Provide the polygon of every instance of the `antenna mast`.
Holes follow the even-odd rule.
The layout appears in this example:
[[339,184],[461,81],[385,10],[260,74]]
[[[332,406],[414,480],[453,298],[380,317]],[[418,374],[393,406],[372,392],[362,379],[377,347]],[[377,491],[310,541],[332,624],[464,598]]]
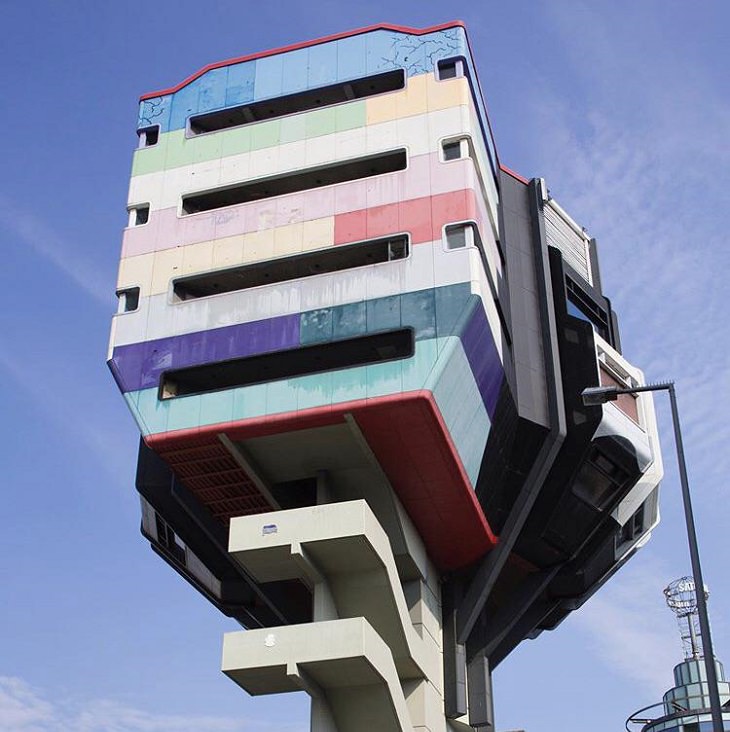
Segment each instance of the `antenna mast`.
[[[698,659],[704,656],[695,591],[695,583],[693,577],[685,576],[670,583],[663,591],[668,606],[676,616],[679,628],[685,660]],[[705,598],[709,598],[709,593],[705,587]]]

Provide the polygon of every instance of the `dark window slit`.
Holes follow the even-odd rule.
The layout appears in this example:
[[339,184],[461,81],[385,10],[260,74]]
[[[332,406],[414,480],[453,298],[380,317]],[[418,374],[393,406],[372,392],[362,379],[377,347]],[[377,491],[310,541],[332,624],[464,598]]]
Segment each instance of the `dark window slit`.
[[132,213],[130,225],[135,226],[145,225],[149,221],[150,209],[149,204],[133,207],[131,210]]
[[442,142],[443,155],[444,161],[456,160],[463,157],[461,141],[457,139],[457,141]]
[[343,161],[252,181],[184,197],[182,203],[183,215],[191,214],[254,201],[262,199],[316,188],[393,172],[406,169],[407,157],[405,148],[392,151]]
[[263,285],[287,281],[320,274],[328,273],[406,258],[408,254],[408,236],[403,235],[345,245],[340,245],[292,256],[200,274],[175,281],[174,286],[175,299],[182,301],[247,289]]
[[159,141],[160,129],[159,125],[139,129],[137,133],[139,138],[139,147],[148,147],[156,145]]
[[118,312],[129,312],[137,310],[139,306],[140,294],[140,287],[133,287],[117,291],[116,294],[119,301]]
[[407,358],[414,354],[414,334],[411,328],[400,329],[266,354],[213,363],[169,371],[162,375],[160,399],[204,393],[357,366]]
[[593,324],[600,336],[610,342],[610,333],[608,313],[601,307],[569,277],[566,277],[566,290],[569,315],[585,320]]
[[437,80],[445,80],[464,76],[464,61],[460,57],[438,61],[437,66]]
[[363,78],[308,90],[259,102],[242,105],[195,116],[190,119],[190,132],[195,135],[211,132],[329,106],[340,103],[368,97],[404,88],[405,84],[405,73],[400,69]]

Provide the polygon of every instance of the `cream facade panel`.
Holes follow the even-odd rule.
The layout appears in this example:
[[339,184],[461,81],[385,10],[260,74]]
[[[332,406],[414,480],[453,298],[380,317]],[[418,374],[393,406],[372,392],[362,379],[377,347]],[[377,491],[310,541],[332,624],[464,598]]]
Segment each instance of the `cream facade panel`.
[[432,73],[409,77],[404,91],[390,95],[368,99],[366,103],[368,126],[398,118],[413,116],[460,105],[472,104],[468,81],[464,77],[439,82]]
[[[298,280],[176,303],[170,303],[171,280],[160,277],[160,294],[141,299],[138,311],[116,315],[115,345],[119,346],[247,322],[393,295],[470,281],[473,267],[480,262],[475,250],[444,251],[439,241],[435,245],[423,244],[414,246],[408,259],[374,265],[350,271],[314,276]],[[164,263],[169,267],[176,260]]]
[[244,262],[245,235],[241,234],[236,236],[227,237],[213,242],[213,268],[218,269],[234,267]]

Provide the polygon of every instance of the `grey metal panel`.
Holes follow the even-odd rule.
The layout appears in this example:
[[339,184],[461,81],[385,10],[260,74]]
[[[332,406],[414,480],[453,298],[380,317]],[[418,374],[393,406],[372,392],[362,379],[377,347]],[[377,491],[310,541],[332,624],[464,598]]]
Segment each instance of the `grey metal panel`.
[[[527,187],[524,202],[527,206],[532,224],[531,233],[539,308],[539,327],[542,338],[542,347],[547,385],[547,402],[549,422],[549,432],[528,473],[502,530],[498,546],[486,556],[474,574],[457,615],[457,640],[463,643],[467,641],[512,550],[562,445],[567,431],[562,385],[563,381],[558,351],[555,314],[550,304],[554,301],[545,235],[542,225],[543,218],[539,214],[542,207],[537,181],[533,180]],[[502,174],[502,191],[505,198],[510,178]]]
[[[544,426],[549,424],[543,340],[533,237],[533,231],[527,186],[503,174],[501,182],[502,199],[501,204],[501,235],[509,281],[509,310],[513,342],[512,349],[514,374],[507,372],[511,392],[518,403],[520,416]],[[534,388],[534,383],[540,384],[540,388]]]
[[460,582],[453,578],[444,584],[442,589],[443,609],[442,617],[443,645],[444,699],[445,716],[450,719],[457,719],[468,712],[467,695],[465,646],[457,641],[456,613],[458,605],[461,601],[462,589]]
[[491,732],[495,731],[492,681],[492,677],[488,658],[482,654],[478,654],[468,662],[468,691],[469,723],[472,728],[483,732]]

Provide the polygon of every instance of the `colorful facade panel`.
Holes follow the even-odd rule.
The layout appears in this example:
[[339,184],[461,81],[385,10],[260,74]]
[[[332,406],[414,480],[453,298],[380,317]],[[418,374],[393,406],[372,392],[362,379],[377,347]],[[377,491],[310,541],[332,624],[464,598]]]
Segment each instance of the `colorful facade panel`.
[[[425,177],[427,182],[436,173],[436,182],[440,177],[456,176],[460,161],[450,165],[439,166],[439,145],[423,145],[409,144],[408,137],[393,136],[388,140],[379,135],[377,144],[371,144],[367,135],[332,135],[302,144],[279,146],[260,154],[244,154],[221,159],[215,162],[204,162],[173,169],[165,173],[155,173],[134,178],[130,190],[130,206],[140,203],[149,204],[151,212],[172,208],[180,213],[181,195],[233,186],[242,180],[261,178],[265,180],[276,175],[295,172],[346,160],[402,149],[408,150],[408,169],[411,177]],[[440,190],[451,190],[462,186],[446,180]],[[354,182],[363,185],[379,180],[379,178],[366,178]],[[384,176],[381,180],[390,180],[392,176]],[[450,135],[455,135],[454,126]]]
[[[368,400],[423,391],[431,393],[471,486],[475,485],[490,425],[504,377],[501,362],[479,298],[471,295],[467,286],[459,285],[335,308],[184,336],[115,349],[111,367],[143,434],[149,436],[197,429],[312,409],[331,408],[355,400]],[[310,345],[405,326],[413,327],[416,340],[415,354],[411,358],[207,393],[160,400],[160,379],[167,370]]]
[[[155,146],[140,148],[134,153],[132,179],[182,167],[252,153],[277,146],[285,148],[337,134],[347,140],[347,131],[375,139],[390,140],[397,132],[415,147],[425,146],[428,151],[442,135],[467,131],[460,128],[469,121],[454,122],[474,107],[468,83],[463,77],[439,81],[432,75],[413,79],[406,90],[390,92],[364,100],[356,100],[243,125],[236,126],[205,134],[191,135],[181,130],[161,134]],[[478,120],[475,116],[472,122],[474,136],[481,134]],[[430,128],[431,136],[425,139],[422,133],[425,127]]]
[[[495,156],[463,29],[457,25],[420,34],[383,28],[210,67],[169,91],[143,97],[140,108],[141,147],[135,153],[129,194],[130,222],[124,236],[117,291],[132,294],[114,318],[109,365],[146,441],[182,476],[190,474],[188,460],[174,457],[175,446],[195,437],[217,444],[217,435],[260,434],[263,429],[295,429],[356,415],[371,446],[408,510],[430,537],[440,565],[458,567],[491,547],[493,537],[473,494],[504,378],[502,327],[493,297],[503,268],[498,249]],[[413,333],[413,355],[273,379],[179,394],[166,388],[168,374],[311,348],[405,329]],[[182,278],[231,275],[235,268],[281,262],[340,246],[354,247],[397,236],[407,236],[406,250],[398,259],[265,284],[229,288],[219,294],[179,295]],[[353,80],[402,69],[403,87],[321,106],[275,115],[288,96],[344,83],[351,95]],[[389,154],[403,149],[403,169],[367,172],[313,187],[304,177],[314,171]],[[471,527],[459,551],[435,537],[434,525],[456,521]],[[187,197],[218,196],[207,211],[186,205]],[[265,181],[294,177],[291,190],[267,191]],[[446,58],[458,62],[459,73],[441,75],[437,64]],[[226,191],[254,184],[261,189],[240,198]],[[273,119],[257,118],[263,107],[250,106],[269,99]],[[455,245],[446,232],[454,224],[464,229]],[[411,458],[398,460],[385,434]],[[228,117],[210,117],[226,107]]]
[[415,340],[450,335],[457,329],[457,324],[471,297],[469,284],[450,286],[394,295],[390,297],[358,301],[343,305],[195,332],[187,334],[115,347],[110,364],[122,392],[159,385],[161,375],[166,371],[318,343],[406,327],[413,329]]
[[[123,250],[125,258],[203,242],[217,241],[243,234],[259,233],[254,243],[262,248],[261,260],[274,256],[275,230],[281,227],[335,217],[335,244],[352,242],[375,236],[409,232],[414,243],[431,241],[439,237],[441,229],[447,223],[468,219],[484,220],[483,208],[478,206],[474,188],[462,188],[428,195],[426,185],[415,176],[402,175],[401,180],[392,180],[384,185],[343,184],[343,189],[323,189],[285,196],[278,199],[229,206],[225,211],[204,212],[180,218],[172,208],[159,213],[145,225],[127,229],[124,235]],[[427,194],[404,199],[398,197],[398,189]],[[396,227],[387,232],[386,226]]]
[[[146,95],[141,99],[138,128],[142,129],[158,124],[161,132],[185,128],[191,116],[223,108],[251,103],[393,70],[403,69],[408,79],[435,72],[438,60],[463,57],[468,69],[469,77],[477,83],[464,27],[455,26],[432,32],[420,34],[381,29],[328,41],[316,42],[304,48],[289,50],[283,49],[262,54],[257,58],[227,62],[205,71],[167,93],[163,92]],[[480,113],[486,128],[487,122],[481,95],[477,94]]]
[[[412,727],[436,729],[468,712],[470,727],[493,728],[487,696],[467,708],[488,685],[485,677],[522,639],[554,626],[588,597],[644,540],[656,521],[657,484],[661,475],[650,403],[641,395],[630,415],[619,407],[585,405],[580,395],[607,373],[615,384],[640,385],[644,377],[621,358],[615,314],[600,288],[594,241],[554,203],[543,180],[526,180],[499,165],[464,29],[458,22],[423,30],[379,26],[211,65],[169,89],[142,96],[132,175],[108,365],[141,433],[136,486],[142,497],[142,530],[157,552],[223,612],[249,627],[304,626],[335,610],[321,599],[326,574],[298,540],[259,577],[227,543],[236,516],[261,514],[248,525],[260,528],[255,551],[273,549],[270,540],[293,514],[320,521],[322,504],[367,503],[392,555],[395,593],[408,593],[408,610],[431,654],[428,665],[395,663],[401,680],[428,689],[429,700],[408,699]],[[334,540],[343,584],[353,579],[341,546],[346,528]],[[368,569],[368,583],[353,587],[359,603],[379,582]],[[572,231],[581,242],[582,269],[576,271]]]
[[[446,224],[469,220],[475,221],[479,225],[482,241],[491,247],[495,239],[485,218],[484,210],[471,188],[453,192],[364,208],[295,224],[286,224],[265,229],[232,233],[236,227],[229,220],[219,227],[211,216],[209,223],[214,233],[227,234],[212,239],[166,247],[124,258],[121,262],[118,289],[130,286],[144,286],[144,297],[167,291],[172,278],[211,270],[221,266],[235,266],[318,249],[334,244],[346,244],[399,234],[408,234],[411,244],[415,245],[441,241]],[[202,227],[196,227],[193,232],[200,236]],[[494,267],[502,268],[497,256]]]
[[[479,263],[474,249],[446,250],[439,239],[433,246],[414,246],[407,258],[334,273],[317,275],[274,285],[268,285],[171,304],[170,282],[176,271],[170,269],[172,263],[163,260],[164,276],[160,277],[160,292],[152,297],[141,297],[138,310],[115,316],[114,345],[119,346],[159,338],[270,318],[275,316],[331,307],[450,285],[469,282],[473,268]],[[128,286],[134,284],[136,280],[128,280]]]

